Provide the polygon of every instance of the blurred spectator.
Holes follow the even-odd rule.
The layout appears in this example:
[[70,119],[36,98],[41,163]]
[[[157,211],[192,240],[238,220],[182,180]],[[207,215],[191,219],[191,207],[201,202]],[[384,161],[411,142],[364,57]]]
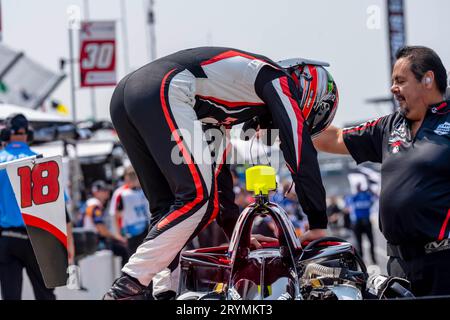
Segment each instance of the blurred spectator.
[[331,196],[329,199],[329,203],[327,207],[327,211],[328,221],[331,231],[335,230],[339,228],[338,222],[342,216],[342,209],[339,207],[336,196]]
[[245,189],[245,180],[242,180],[240,175],[234,170],[233,169],[229,171],[231,171],[233,179],[233,190],[235,194],[235,202],[238,206],[240,211],[241,211],[247,207],[249,203],[251,203],[253,200],[250,193]]
[[375,247],[373,234],[372,229],[372,224],[370,218],[371,208],[374,202],[374,195],[368,190],[362,190],[361,184],[357,184],[357,192],[351,198],[351,204],[353,208],[354,218],[354,225],[353,227],[356,240],[357,249],[362,257],[363,256],[362,237],[365,233],[370,243],[370,252],[373,264],[376,264],[376,259],[374,249]]
[[299,236],[304,233],[309,229],[308,221],[306,216],[303,212],[295,192],[295,186],[291,179],[286,179],[281,183],[282,187],[282,190],[277,192],[273,195],[271,200],[276,203],[280,205],[287,213],[289,218],[295,229],[297,236]]
[[258,216],[260,217],[256,217],[254,221],[252,230],[252,234],[259,234],[264,236],[278,238],[278,231],[275,224],[273,220],[270,216],[264,216],[266,217]]
[[344,206],[343,213],[344,213],[346,218],[344,222],[344,227],[353,231],[353,227],[354,221],[355,218],[353,205],[352,200],[353,197],[352,194],[349,194],[344,196],[345,208]]
[[[297,198],[297,196],[294,190],[292,181],[286,179],[281,184],[281,188],[270,195],[270,201],[276,203],[284,209],[294,228],[297,236],[299,236],[308,230],[308,224],[307,219],[302,210]],[[271,237],[278,237],[278,230],[275,223],[271,217],[259,217],[254,221],[253,233]]]
[[343,238],[349,238],[352,234],[352,228],[350,216],[350,204],[347,206],[340,206],[340,199],[336,196],[332,196],[326,201],[328,202],[327,211],[328,220],[331,233],[336,236]]
[[116,189],[112,196],[110,208],[110,214],[114,217],[115,231],[118,238],[123,237],[127,238],[129,254],[132,255],[143,241],[147,235],[149,226],[150,216],[149,204],[140,185],[139,181],[133,167],[130,165],[125,168],[124,177],[124,185]]
[[98,234],[100,242],[100,248],[104,247],[104,248],[109,249],[117,256],[121,257],[122,266],[125,265],[129,257],[127,245],[127,240],[119,234],[113,234],[107,227],[105,221],[105,206],[109,199],[111,188],[103,180],[98,180],[92,184],[91,189],[92,197],[88,199],[82,216],[82,228],[87,231],[92,231]]
[[[279,190],[270,194],[270,201],[278,204],[285,210],[296,232],[297,236],[299,236],[308,230],[308,223],[307,218],[303,212],[296,195],[293,183],[291,179],[285,179],[280,184]],[[235,201],[241,211],[251,203],[254,202],[253,195],[244,188],[245,181],[242,175],[237,175],[236,170],[232,170],[235,196]],[[271,217],[257,217],[254,222],[252,233],[259,234],[270,237],[278,237],[278,231],[274,222]]]

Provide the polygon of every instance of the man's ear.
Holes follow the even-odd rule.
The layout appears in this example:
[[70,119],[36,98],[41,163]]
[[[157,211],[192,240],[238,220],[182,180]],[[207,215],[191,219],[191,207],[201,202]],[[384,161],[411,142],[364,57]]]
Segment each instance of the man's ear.
[[426,88],[431,89],[434,81],[434,72],[432,71],[427,71],[424,75],[422,79],[422,83],[424,84]]

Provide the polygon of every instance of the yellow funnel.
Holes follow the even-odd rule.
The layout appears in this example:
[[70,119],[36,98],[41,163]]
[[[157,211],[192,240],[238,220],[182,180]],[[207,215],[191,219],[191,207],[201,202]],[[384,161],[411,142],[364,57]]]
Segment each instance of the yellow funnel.
[[257,195],[261,194],[264,195],[268,195],[269,191],[276,189],[276,172],[274,168],[269,166],[260,165],[256,166],[250,168],[246,170],[246,188],[248,191],[252,191]]

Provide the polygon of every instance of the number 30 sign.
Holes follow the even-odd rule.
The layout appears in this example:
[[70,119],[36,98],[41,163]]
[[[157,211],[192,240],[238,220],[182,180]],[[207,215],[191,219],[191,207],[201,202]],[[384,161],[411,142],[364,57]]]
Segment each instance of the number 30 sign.
[[115,21],[85,21],[81,23],[80,34],[80,71],[81,87],[107,86],[116,84],[116,65],[115,46],[116,42],[115,35]]

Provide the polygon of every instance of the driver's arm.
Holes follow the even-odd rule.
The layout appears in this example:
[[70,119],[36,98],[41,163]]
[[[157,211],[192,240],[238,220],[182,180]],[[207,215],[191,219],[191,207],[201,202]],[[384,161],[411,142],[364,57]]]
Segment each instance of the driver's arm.
[[263,67],[258,75],[255,85],[256,92],[265,103],[269,109],[273,122],[275,128],[279,130],[281,144],[280,146],[286,162],[295,183],[295,187],[298,198],[303,210],[307,214],[310,227],[310,229],[327,229],[327,222],[325,192],[322,182],[317,159],[317,153],[312,143],[310,135],[303,118],[299,103],[299,93],[292,78],[280,70],[276,70],[269,67]]

